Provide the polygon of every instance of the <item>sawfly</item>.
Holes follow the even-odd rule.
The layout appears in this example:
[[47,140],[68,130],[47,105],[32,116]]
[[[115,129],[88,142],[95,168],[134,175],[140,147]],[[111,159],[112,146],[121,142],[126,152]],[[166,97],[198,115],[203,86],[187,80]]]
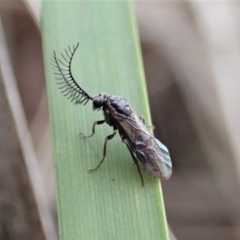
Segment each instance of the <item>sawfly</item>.
[[62,93],[75,104],[86,104],[90,99],[93,104],[93,110],[103,110],[104,119],[99,121],[95,121],[92,127],[92,133],[88,136],[81,134],[85,137],[92,137],[94,134],[96,125],[106,123],[113,128],[113,133],[105,138],[103,150],[103,157],[97,166],[89,171],[93,171],[99,168],[105,159],[106,155],[107,142],[115,136],[118,131],[121,138],[126,145],[136,166],[141,179],[142,185],[144,185],[143,177],[141,173],[140,166],[147,170],[151,175],[159,179],[166,180],[170,178],[172,171],[172,164],[168,149],[157,139],[153,135],[146,126],[143,118],[138,116],[133,110],[129,104],[124,98],[117,96],[110,96],[104,93],[99,93],[94,96],[91,96],[81,88],[72,75],[71,66],[74,55],[80,43],[76,44],[78,45],[65,49],[65,54],[61,54],[61,58],[57,58],[55,50],[53,53],[53,65],[55,72],[56,80]]

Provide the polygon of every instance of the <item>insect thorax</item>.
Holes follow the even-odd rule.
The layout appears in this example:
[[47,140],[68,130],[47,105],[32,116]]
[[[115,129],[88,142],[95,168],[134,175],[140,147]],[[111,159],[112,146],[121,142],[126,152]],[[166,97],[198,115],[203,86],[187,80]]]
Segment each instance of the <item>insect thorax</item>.
[[119,122],[120,121],[128,117],[133,113],[131,108],[127,101],[124,98],[116,96],[109,96],[103,108],[105,119],[107,123],[111,126],[113,126]]
[[120,120],[118,119],[130,116],[133,113],[131,108],[127,101],[124,98],[116,96],[108,96],[107,94],[103,93],[99,93],[93,97],[93,109],[103,110],[106,123],[110,125],[111,126],[116,126],[116,122]]
[[129,104],[124,98],[116,96],[111,96],[108,98],[107,105],[114,110],[115,114],[118,114],[122,116],[130,116],[128,115],[132,114],[132,110]]

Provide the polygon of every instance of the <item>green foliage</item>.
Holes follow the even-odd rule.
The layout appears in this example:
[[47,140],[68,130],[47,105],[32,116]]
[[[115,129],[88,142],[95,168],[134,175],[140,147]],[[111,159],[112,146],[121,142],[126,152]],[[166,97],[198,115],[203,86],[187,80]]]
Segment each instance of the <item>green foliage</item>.
[[51,59],[54,49],[58,56],[69,46],[81,43],[73,59],[72,71],[76,80],[83,89],[92,96],[102,91],[112,95],[117,95],[125,97],[139,115],[144,115],[147,123],[151,126],[146,89],[138,37],[131,4],[126,1],[44,1],[43,6],[43,43],[51,122],[53,142],[53,150],[57,188],[58,210],[60,237],[63,240],[94,239],[101,240],[142,240],[149,239],[164,240],[168,239],[165,213],[160,184],[158,180],[143,172],[145,187],[141,186],[140,177],[128,151],[118,136],[109,142],[107,152],[108,156],[102,166],[97,171],[89,173],[88,169],[95,167],[101,161],[104,137],[112,133],[112,129],[106,125],[96,126],[96,134],[91,138],[83,139],[79,133],[91,134],[92,122],[103,119],[102,112],[93,112],[90,101],[86,106],[73,104],[65,98],[58,88],[55,79],[51,63]]

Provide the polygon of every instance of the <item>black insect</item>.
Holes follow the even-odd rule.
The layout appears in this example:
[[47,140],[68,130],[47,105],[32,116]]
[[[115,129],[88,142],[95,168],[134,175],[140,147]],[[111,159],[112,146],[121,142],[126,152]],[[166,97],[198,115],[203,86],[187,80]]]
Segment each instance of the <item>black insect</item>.
[[171,175],[172,169],[172,165],[168,150],[165,146],[150,133],[144,122],[143,118],[137,116],[129,104],[124,98],[116,96],[109,96],[104,93],[100,93],[92,97],[85,92],[78,84],[73,77],[71,70],[72,59],[79,45],[78,44],[72,48],[65,49],[65,54],[61,54],[62,58],[58,59],[54,50],[53,61],[57,83],[58,83],[63,94],[76,104],[85,104],[91,99],[93,103],[93,110],[103,110],[104,120],[94,122],[92,129],[92,135],[83,137],[90,137],[94,135],[95,131],[95,126],[106,122],[109,126],[113,127],[113,133],[105,138],[103,152],[103,156],[99,164],[95,168],[90,170],[91,171],[98,169],[103,162],[106,156],[106,152],[107,142],[115,136],[118,131],[123,141],[126,145],[137,167],[141,179],[142,185],[144,185],[143,178],[139,166],[139,164],[153,176],[166,181]]

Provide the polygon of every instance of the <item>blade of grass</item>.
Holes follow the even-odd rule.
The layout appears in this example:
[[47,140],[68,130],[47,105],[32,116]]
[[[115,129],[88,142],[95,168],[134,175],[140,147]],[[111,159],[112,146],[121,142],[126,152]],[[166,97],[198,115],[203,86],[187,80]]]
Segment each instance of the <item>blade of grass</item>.
[[50,60],[54,49],[59,56],[67,46],[73,46],[80,41],[80,45],[73,59],[72,70],[75,78],[79,84],[88,94],[93,95],[103,91],[111,95],[117,95],[125,97],[138,114],[145,116],[147,124],[151,124],[138,37],[131,3],[127,1],[44,1],[43,6],[43,37],[45,62],[53,140],[53,149],[57,186],[57,191],[60,238],[68,240],[89,239],[168,239],[167,227],[161,188],[159,181],[144,173],[145,188],[141,186],[140,178],[129,153],[118,136],[109,142],[107,152],[108,156],[101,168],[94,172],[88,174],[88,169],[95,167],[101,159],[104,137],[112,133],[112,129],[107,126],[97,126],[95,135],[89,139],[84,139],[77,133],[82,132],[86,134],[90,133],[93,121],[104,119],[101,112],[92,112],[90,102],[86,106],[74,105],[65,98],[57,88]]

